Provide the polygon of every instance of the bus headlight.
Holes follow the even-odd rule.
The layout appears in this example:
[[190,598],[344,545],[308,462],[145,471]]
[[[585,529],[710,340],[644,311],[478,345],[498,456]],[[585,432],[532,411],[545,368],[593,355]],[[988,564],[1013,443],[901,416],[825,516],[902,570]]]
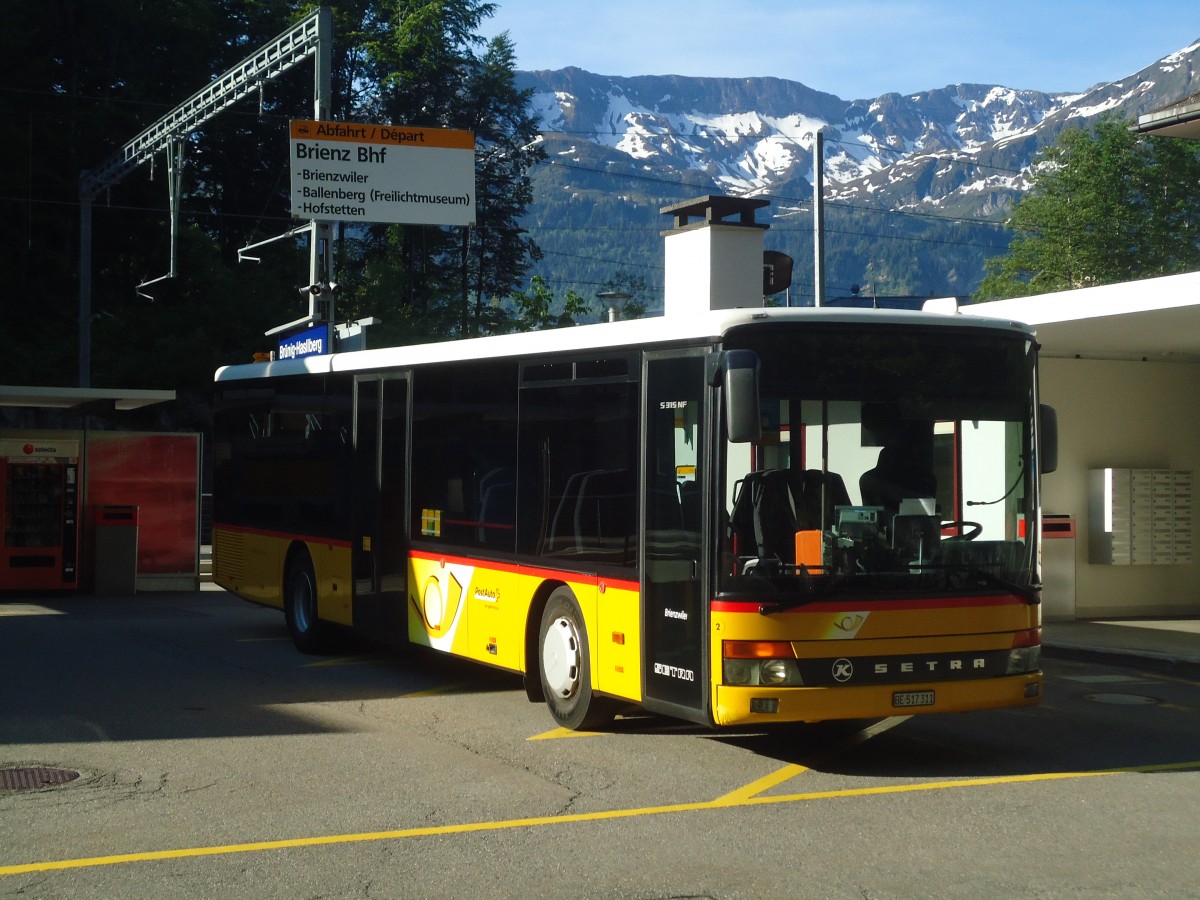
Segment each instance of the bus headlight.
[[728,685],[773,686],[802,685],[803,681],[790,641],[723,641],[723,683]]
[[1014,637],[1008,660],[1007,674],[1022,674],[1037,671],[1040,666],[1041,638],[1041,628],[1035,628],[1017,632]]
[[798,669],[793,660],[778,659],[764,660],[759,671],[759,683],[765,685],[779,685],[798,684],[802,683]]
[[757,682],[756,661],[745,659],[734,659],[726,658],[723,665],[724,673],[724,684],[748,685]]
[[784,659],[769,659],[765,660],[734,658],[726,658],[723,663],[724,683],[729,685],[774,686],[802,685],[803,681],[795,661]]
[[1030,647],[1016,648],[1010,651],[1007,668],[1007,674],[1022,674],[1037,671],[1040,666],[1041,646],[1032,646]]

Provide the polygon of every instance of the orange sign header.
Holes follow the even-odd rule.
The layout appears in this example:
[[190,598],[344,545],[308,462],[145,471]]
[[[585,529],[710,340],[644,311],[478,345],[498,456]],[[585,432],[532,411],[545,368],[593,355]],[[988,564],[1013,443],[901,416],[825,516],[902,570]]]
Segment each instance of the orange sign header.
[[465,130],[340,122],[324,120],[291,120],[291,140],[341,141],[355,143],[374,143],[418,148],[423,147],[474,150],[475,140],[473,132]]

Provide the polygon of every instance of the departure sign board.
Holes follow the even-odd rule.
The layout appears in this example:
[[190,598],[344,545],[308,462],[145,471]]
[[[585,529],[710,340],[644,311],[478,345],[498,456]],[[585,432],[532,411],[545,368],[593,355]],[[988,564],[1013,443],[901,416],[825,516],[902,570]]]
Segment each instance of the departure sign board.
[[344,221],[469,226],[475,223],[474,133],[462,130],[293,119],[290,130],[291,212],[295,218],[325,221]]

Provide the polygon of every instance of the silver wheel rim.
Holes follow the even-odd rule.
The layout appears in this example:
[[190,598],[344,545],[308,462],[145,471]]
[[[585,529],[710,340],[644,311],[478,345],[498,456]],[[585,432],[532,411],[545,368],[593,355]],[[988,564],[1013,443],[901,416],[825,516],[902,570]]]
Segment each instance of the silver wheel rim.
[[544,636],[542,648],[542,670],[548,690],[560,699],[567,699],[576,692],[579,682],[580,658],[578,637],[573,623],[565,617],[560,616],[554,620]]
[[307,632],[311,625],[311,600],[313,593],[311,582],[306,573],[301,573],[297,578],[293,590],[293,617],[297,630],[302,633]]

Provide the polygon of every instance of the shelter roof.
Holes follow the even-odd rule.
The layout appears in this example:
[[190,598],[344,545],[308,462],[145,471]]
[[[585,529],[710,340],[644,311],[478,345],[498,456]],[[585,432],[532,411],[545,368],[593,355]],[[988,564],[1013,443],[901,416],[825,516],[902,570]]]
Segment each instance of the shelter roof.
[[1035,326],[1044,357],[1200,362],[1200,272],[1196,272],[1034,296],[974,304],[960,308],[963,314],[1012,319]]
[[45,387],[37,386],[10,386],[0,385],[0,407],[28,407],[54,409],[72,409],[85,406],[107,406],[111,404],[109,408],[121,411],[131,410],[176,399],[176,392],[172,390],[127,390],[92,388]]

